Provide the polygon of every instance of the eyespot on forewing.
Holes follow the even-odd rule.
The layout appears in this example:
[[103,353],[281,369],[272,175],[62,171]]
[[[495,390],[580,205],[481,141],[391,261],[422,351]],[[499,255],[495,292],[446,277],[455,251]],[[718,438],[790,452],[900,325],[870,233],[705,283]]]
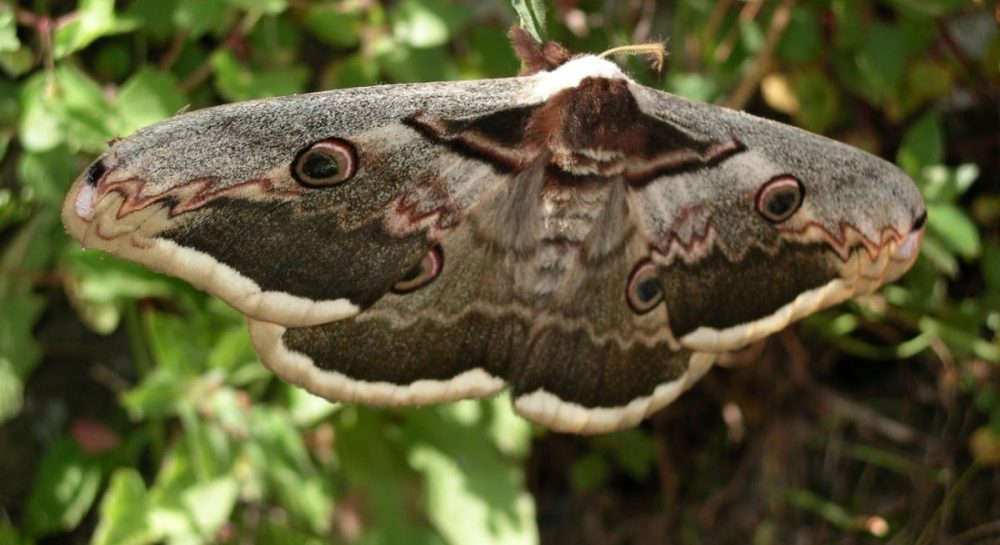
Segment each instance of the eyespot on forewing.
[[329,138],[314,143],[302,149],[296,156],[291,165],[291,173],[294,179],[304,185],[312,187],[325,187],[335,185],[346,181],[352,177],[356,171],[358,163],[356,151],[351,143],[343,139]]
[[758,212],[768,221],[772,223],[781,223],[790,218],[801,206],[805,196],[805,189],[801,181],[791,175],[780,175],[769,180],[759,189],[755,199],[755,205]]

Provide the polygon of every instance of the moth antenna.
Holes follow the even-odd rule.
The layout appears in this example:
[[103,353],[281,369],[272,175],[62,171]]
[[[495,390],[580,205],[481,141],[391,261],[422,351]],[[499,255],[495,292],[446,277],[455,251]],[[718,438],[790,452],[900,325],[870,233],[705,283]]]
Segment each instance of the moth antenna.
[[609,49],[601,53],[598,57],[603,58],[616,54],[635,55],[645,56],[650,59],[652,65],[656,72],[661,72],[667,53],[664,43],[660,42],[651,42],[647,43],[619,46]]

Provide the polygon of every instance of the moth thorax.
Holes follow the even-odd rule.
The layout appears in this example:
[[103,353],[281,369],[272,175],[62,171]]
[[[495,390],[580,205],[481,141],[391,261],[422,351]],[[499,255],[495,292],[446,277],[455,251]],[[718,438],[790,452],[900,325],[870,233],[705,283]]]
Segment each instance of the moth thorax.
[[553,164],[569,174],[577,175],[615,176],[623,173],[628,152],[644,142],[647,134],[642,122],[643,116],[629,88],[626,80],[596,77],[582,79],[578,86],[564,90],[550,99],[535,121],[537,128],[547,135]]

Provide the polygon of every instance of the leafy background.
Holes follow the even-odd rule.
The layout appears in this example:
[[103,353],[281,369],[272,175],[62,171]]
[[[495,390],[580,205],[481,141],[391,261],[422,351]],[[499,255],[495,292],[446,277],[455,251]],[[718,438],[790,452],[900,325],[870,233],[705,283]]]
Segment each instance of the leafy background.
[[[28,0],[0,3],[0,431],[0,544],[291,543],[754,543],[1000,544],[1000,148],[998,8],[980,0],[621,1],[487,2],[336,0]],[[257,363],[239,315],[185,284],[96,252],[84,252],[66,237],[57,215],[70,181],[113,139],[186,108],[312,90],[395,82],[509,76],[519,69],[504,36],[519,11],[548,16],[536,29],[578,51],[602,51],[612,46],[667,38],[670,55],[661,75],[636,58],[622,60],[641,82],[798,125],[892,158],[917,180],[931,211],[921,257],[911,274],[878,294],[819,314],[726,360],[689,393],[635,430],[583,439],[534,429],[512,414],[506,398],[397,411],[328,404],[274,379]]]

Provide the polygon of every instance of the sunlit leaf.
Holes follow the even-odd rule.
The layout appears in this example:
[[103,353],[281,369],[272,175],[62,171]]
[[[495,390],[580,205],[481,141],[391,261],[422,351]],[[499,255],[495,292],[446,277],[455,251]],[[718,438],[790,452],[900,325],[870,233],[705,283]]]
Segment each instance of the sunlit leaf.
[[269,14],[277,14],[283,12],[287,7],[287,0],[221,0],[224,2],[235,7],[250,11],[258,11]]
[[800,6],[791,10],[791,14],[789,22],[785,29],[777,48],[777,53],[785,59],[797,62],[806,62],[815,58],[820,53],[822,30],[818,13],[812,9]]
[[123,84],[113,105],[119,113],[116,132],[121,135],[127,135],[138,129],[176,114],[187,102],[178,88],[176,80],[170,75],[150,67],[145,67],[136,72]]
[[468,16],[468,11],[466,7],[459,4],[445,3],[439,0],[405,0],[396,11],[393,28],[393,34],[396,39],[410,47],[417,48],[429,48],[443,45],[449,41],[452,34]]
[[46,534],[55,532],[72,530],[78,525],[96,498],[101,479],[101,469],[96,459],[86,454],[69,438],[59,438],[48,448],[41,464],[28,504],[29,526],[34,534]]
[[937,113],[933,111],[928,111],[911,126],[904,135],[897,157],[897,161],[901,167],[914,177],[926,166],[940,164],[943,156],[943,138],[941,132],[940,123]]
[[0,52],[10,52],[17,51],[21,46],[16,30],[16,21],[14,13],[10,6],[4,4],[0,6]]
[[927,226],[928,230],[938,235],[941,239],[952,251],[965,258],[973,258],[979,255],[981,243],[978,229],[967,214],[957,207],[945,204],[929,204]]
[[859,82],[866,87],[873,98],[883,100],[894,95],[901,85],[905,71],[908,48],[905,36],[901,30],[893,26],[877,23],[870,26],[863,39],[856,58],[857,66],[863,79]]
[[219,1],[191,0],[180,0],[173,14],[173,22],[178,26],[190,32],[192,36],[196,38],[221,28],[227,22],[229,11],[225,2]]
[[56,29],[53,35],[54,57],[60,58],[84,48],[97,39],[109,35],[130,31],[136,27],[138,22],[123,18],[115,13],[114,0],[80,0],[75,16]]
[[304,23],[306,28],[319,39],[333,46],[343,48],[355,46],[360,40],[360,33],[363,27],[362,15],[359,11],[348,9],[341,5],[323,4],[315,4],[309,6],[305,14]]
[[156,530],[151,522],[146,488],[141,476],[135,469],[123,468],[116,471],[112,476],[108,489],[103,498],[100,509],[101,513],[100,521],[91,541],[91,545],[140,545],[156,543],[161,539],[161,534]]
[[274,96],[288,95],[302,92],[309,75],[307,68],[295,66],[264,71],[253,71],[238,62],[236,58],[229,51],[219,51],[212,58],[212,65],[215,76],[215,84],[220,93],[231,101],[237,101]]
[[546,8],[543,0],[511,0],[512,5],[520,20],[520,24],[532,35],[537,42],[541,43],[546,40]]

